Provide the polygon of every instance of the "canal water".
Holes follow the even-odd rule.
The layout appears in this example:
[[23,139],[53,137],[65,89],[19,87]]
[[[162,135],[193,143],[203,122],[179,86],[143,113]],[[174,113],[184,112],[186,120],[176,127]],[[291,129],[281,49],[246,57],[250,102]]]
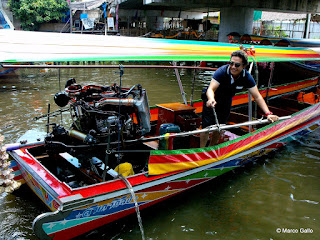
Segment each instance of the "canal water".
[[[299,142],[291,143],[279,152],[220,177],[186,192],[167,201],[141,211],[141,216],[146,239],[168,240],[185,239],[189,240],[210,239],[320,239],[320,138],[318,130]],[[119,74],[116,69],[43,69],[21,69],[16,71],[16,75],[0,79],[0,134],[5,137],[5,143],[13,142],[26,131],[30,129],[45,131],[46,117],[34,122],[33,118],[46,113],[48,104],[51,103],[51,110],[58,109],[53,100],[54,94],[63,88],[66,80],[74,77],[80,85],[93,84],[109,85],[115,83],[119,84]],[[13,194],[0,194],[0,239],[37,239],[32,231],[32,222],[35,217],[46,211],[45,207],[30,189],[22,187]],[[139,83],[147,90],[150,104],[182,101],[178,84],[173,70],[153,69],[125,69],[122,79],[122,86],[129,87]],[[84,236],[79,239],[142,239],[136,216],[132,215],[116,223],[103,227]],[[193,70],[180,71],[184,89],[188,100],[191,96]],[[194,92],[194,99],[199,99],[201,91],[208,83],[206,79],[197,77]]]

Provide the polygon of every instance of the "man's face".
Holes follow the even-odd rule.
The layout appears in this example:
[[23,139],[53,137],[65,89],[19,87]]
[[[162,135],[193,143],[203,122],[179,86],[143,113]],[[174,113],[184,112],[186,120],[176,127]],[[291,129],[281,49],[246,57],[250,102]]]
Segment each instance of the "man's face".
[[230,72],[233,77],[238,77],[244,68],[244,66],[241,58],[236,56],[232,56],[230,60]]

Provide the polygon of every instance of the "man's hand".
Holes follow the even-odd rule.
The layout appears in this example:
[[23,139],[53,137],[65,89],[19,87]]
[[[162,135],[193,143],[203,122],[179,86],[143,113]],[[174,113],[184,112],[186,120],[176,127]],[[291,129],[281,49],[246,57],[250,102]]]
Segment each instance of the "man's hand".
[[267,118],[270,122],[274,122],[279,120],[279,117],[276,115],[268,115]]
[[206,106],[208,107],[212,107],[211,108],[215,107],[216,103],[216,101],[214,100],[209,100],[206,102]]

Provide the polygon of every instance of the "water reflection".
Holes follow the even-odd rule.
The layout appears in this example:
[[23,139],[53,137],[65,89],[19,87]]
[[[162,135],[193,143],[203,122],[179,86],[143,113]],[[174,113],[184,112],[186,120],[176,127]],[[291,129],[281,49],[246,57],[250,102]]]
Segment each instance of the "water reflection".
[[[271,157],[221,177],[187,192],[168,201],[141,212],[141,216],[144,224],[146,239],[280,239],[316,239],[320,230],[319,224],[320,196],[319,182],[320,178],[320,140],[319,131],[309,136],[301,143],[290,144],[281,152]],[[0,79],[0,129],[7,143],[12,142],[29,129],[45,130],[46,119],[31,120],[35,117],[46,113],[49,102],[53,111],[59,108],[55,106],[53,99],[54,94],[63,88],[66,80],[74,77],[80,85],[93,84],[108,85],[119,82],[119,75],[115,69],[61,69],[47,69],[43,71],[20,69],[16,78]],[[0,235],[2,239],[36,239],[31,228],[33,219],[45,210],[44,206],[30,190],[25,188],[12,195],[2,194],[0,198],[0,215],[1,219]],[[125,69],[122,86],[130,87],[135,84],[140,84],[147,89],[150,105],[167,102],[182,101],[177,81],[173,70],[153,69]],[[85,236],[84,239],[141,239],[141,233],[135,216],[131,216],[110,226],[106,226]],[[193,70],[183,70],[181,74],[184,89],[189,100],[191,95],[192,77]],[[276,228],[313,228],[313,233],[292,235],[280,234],[276,232]],[[199,99],[202,88],[207,85],[210,79],[197,78],[194,99]],[[61,81],[59,85],[59,74]]]

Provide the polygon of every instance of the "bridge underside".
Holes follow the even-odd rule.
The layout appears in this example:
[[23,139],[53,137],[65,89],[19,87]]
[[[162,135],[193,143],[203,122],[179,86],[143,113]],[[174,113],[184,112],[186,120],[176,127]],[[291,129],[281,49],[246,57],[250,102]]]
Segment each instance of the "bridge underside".
[[320,4],[318,0],[270,0],[266,1],[244,0],[239,0],[235,1],[231,0],[214,0],[216,1],[208,0],[202,0],[198,1],[192,0],[183,0],[185,1],[177,0],[144,0],[145,5],[162,6],[181,8],[184,10],[197,9],[200,11],[207,11],[209,7],[209,9],[218,9],[230,7],[233,8],[252,8],[256,10],[273,11],[287,11],[292,12],[311,13],[320,12]]
[[[193,19],[195,15],[190,14],[191,12],[196,13],[202,13],[220,11],[220,16],[219,41],[224,42],[228,41],[227,33],[236,32],[240,34],[252,34],[253,20],[253,14],[254,10],[263,11],[275,11],[293,13],[316,13],[320,12],[320,0],[314,0],[254,0],[214,0],[216,1],[208,0],[119,0],[120,4],[120,9],[133,9],[146,10],[149,12],[156,12],[161,11],[162,17],[172,17],[172,12],[176,11],[175,16],[184,16],[183,12],[188,12],[189,19]],[[166,16],[166,12],[171,12],[170,16]]]
[[220,11],[221,8],[252,8],[256,10],[265,11],[279,11],[284,12],[307,13],[315,13],[320,12],[320,2],[317,0],[260,0],[236,0],[238,1],[230,0],[214,0],[216,1],[208,0],[143,0],[120,0],[121,4],[121,8],[134,9],[153,9],[185,11],[207,12],[208,10],[213,11]]

